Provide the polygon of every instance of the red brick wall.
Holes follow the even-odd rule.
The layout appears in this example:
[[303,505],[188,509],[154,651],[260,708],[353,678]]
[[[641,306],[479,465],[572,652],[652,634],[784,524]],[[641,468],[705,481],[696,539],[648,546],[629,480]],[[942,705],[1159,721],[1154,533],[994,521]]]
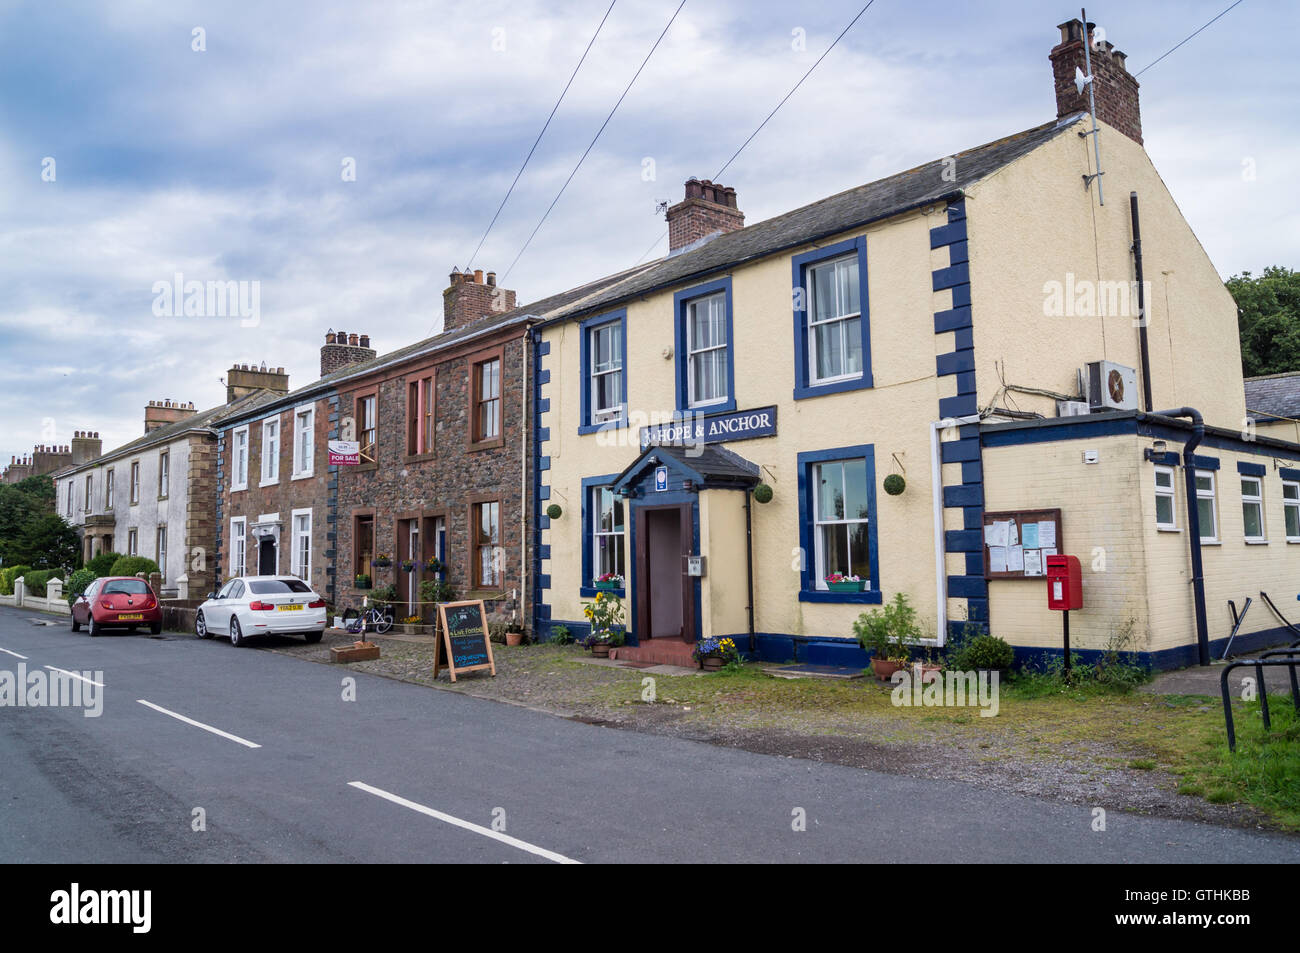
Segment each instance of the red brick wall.
[[[1104,41],[1090,51],[1096,113],[1098,120],[1112,126],[1137,142],[1142,143],[1138,81],[1127,71],[1124,54],[1114,49],[1111,43]],[[1081,25],[1075,20],[1061,26],[1063,34],[1070,37],[1053,48],[1050,54],[1058,113],[1058,118],[1089,109],[1089,97],[1087,87],[1080,95],[1075,84],[1075,68],[1087,73]]]

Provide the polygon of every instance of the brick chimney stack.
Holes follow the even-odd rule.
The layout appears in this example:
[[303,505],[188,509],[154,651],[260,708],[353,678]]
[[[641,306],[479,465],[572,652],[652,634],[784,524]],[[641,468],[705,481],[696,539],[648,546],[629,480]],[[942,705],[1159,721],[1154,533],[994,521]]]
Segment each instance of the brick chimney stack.
[[185,403],[169,400],[150,400],[145,409],[145,433],[147,434],[159,428],[184,419],[196,413],[193,403]]
[[231,403],[259,389],[265,389],[282,394],[288,393],[288,376],[283,367],[269,368],[264,363],[259,367],[255,365],[241,364],[233,365],[227,374],[227,403]]
[[97,459],[102,453],[102,441],[98,432],[82,431],[75,431],[71,444],[72,464],[79,465]]
[[323,377],[350,365],[370,360],[377,356],[376,350],[371,348],[369,336],[354,334],[342,331],[335,332],[331,329],[327,333],[320,354],[320,375]]
[[738,209],[735,189],[716,184],[709,180],[691,178],[685,182],[685,200],[667,209],[666,217],[669,225],[669,254],[709,237],[741,229],[744,225],[744,214]]
[[[1138,82],[1126,69],[1126,56],[1105,39],[1094,36],[1095,23],[1087,23],[1087,31],[1094,84],[1094,96],[1097,119],[1121,132],[1142,145]],[[1089,97],[1087,87],[1080,93],[1075,84],[1075,67],[1087,76],[1088,70],[1085,61],[1083,23],[1077,18],[1060,24],[1061,42],[1050,51],[1049,57],[1052,65],[1058,118],[1089,110]]]
[[516,291],[497,287],[495,271],[485,273],[480,269],[470,272],[463,272],[454,267],[449,278],[449,286],[444,292],[444,332],[455,330],[488,316],[504,314],[516,308]]

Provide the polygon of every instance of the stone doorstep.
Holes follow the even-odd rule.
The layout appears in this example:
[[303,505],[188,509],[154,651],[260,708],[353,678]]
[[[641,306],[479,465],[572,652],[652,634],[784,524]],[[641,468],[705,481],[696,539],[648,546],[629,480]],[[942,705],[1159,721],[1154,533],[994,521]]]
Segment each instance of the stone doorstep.
[[865,673],[862,669],[834,666],[801,664],[785,666],[765,666],[760,669],[763,673],[777,678],[794,679],[809,677],[848,680],[863,678]]
[[583,658],[578,660],[584,664],[625,669],[631,669],[653,675],[661,675],[674,677],[705,674],[698,667],[692,668],[666,664],[650,664],[635,662],[620,661],[613,659]]

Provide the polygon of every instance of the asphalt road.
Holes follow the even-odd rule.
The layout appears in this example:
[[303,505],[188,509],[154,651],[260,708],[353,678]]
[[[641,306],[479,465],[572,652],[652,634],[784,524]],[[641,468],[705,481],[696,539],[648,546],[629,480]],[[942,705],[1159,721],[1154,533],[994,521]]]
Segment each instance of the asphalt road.
[[[67,669],[103,683],[103,714],[93,718],[72,707],[0,707],[0,862],[697,862],[1297,862],[1300,839],[1108,812],[1105,832],[1094,831],[1092,808],[1018,797],[959,783],[920,780],[576,723],[534,711],[193,637],[71,634],[65,622],[37,627],[38,614],[0,607],[0,671]],[[355,678],[355,700],[343,700],[345,678]],[[793,830],[797,808],[806,815],[806,831]],[[206,829],[193,830],[198,808]]]

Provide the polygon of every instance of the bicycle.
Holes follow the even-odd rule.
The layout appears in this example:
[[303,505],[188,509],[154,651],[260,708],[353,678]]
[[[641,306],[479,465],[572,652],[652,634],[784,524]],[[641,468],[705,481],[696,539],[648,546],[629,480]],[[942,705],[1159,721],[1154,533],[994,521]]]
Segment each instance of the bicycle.
[[391,630],[394,623],[394,615],[392,607],[388,605],[371,605],[360,611],[350,607],[343,613],[344,628],[351,634],[362,634],[367,631],[372,631],[378,634],[383,634]]

